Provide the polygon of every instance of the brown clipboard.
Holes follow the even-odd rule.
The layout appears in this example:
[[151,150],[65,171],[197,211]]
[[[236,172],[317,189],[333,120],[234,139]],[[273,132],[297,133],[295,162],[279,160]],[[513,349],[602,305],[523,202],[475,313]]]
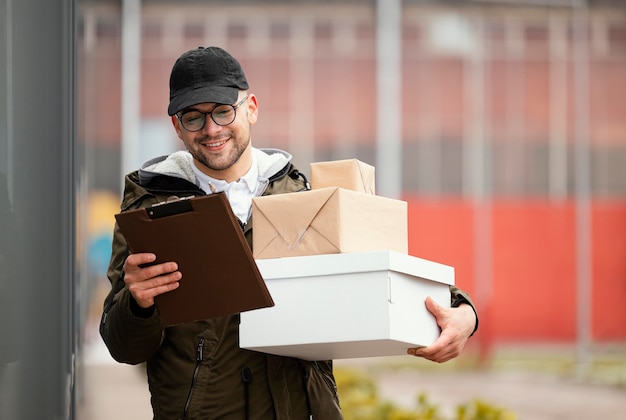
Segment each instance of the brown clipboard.
[[182,276],[179,288],[155,297],[155,304],[164,324],[168,326],[216,317],[275,305],[260,273],[238,222],[224,193],[215,193],[207,196],[183,199],[120,213],[115,217],[132,253],[151,252],[157,256],[155,264],[170,261],[177,262]]

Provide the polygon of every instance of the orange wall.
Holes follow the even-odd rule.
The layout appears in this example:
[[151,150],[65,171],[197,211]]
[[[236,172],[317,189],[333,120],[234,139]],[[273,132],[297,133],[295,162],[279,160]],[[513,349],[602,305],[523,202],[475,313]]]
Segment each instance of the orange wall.
[[[409,204],[409,254],[455,266],[457,286],[469,291],[477,301],[481,325],[478,335],[489,342],[535,341],[572,341],[576,339],[577,326],[576,277],[576,210],[574,201],[555,202],[547,200],[497,200],[484,207],[491,230],[491,247],[493,252],[484,257],[484,252],[489,250],[489,239],[483,234],[479,239],[488,246],[478,253],[474,242],[475,207],[472,202],[460,200],[431,200],[415,197],[404,197]],[[626,201],[596,201],[591,206],[592,224],[592,338],[597,341],[626,340]],[[475,279],[475,254],[486,260],[486,275],[482,282]],[[477,290],[477,284],[491,284],[490,300],[484,290]]]

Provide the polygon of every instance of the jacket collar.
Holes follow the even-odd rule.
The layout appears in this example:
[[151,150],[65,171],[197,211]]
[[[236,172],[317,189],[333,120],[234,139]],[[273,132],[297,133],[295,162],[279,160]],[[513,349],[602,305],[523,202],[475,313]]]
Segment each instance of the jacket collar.
[[[154,177],[163,175],[183,179],[192,183],[198,185],[199,183],[193,169],[193,159],[190,153],[186,151],[179,151],[174,153],[154,158],[142,164],[138,173],[140,185],[147,185]],[[252,148],[257,166],[258,170],[259,182],[264,183],[268,181],[271,177],[279,173],[290,161],[292,157],[289,153],[278,149],[262,149]]]

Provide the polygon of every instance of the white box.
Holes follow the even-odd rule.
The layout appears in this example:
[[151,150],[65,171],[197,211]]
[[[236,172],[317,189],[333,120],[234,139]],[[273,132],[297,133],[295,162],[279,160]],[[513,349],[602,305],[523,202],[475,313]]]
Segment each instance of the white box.
[[276,306],[241,313],[240,334],[240,347],[252,350],[310,360],[322,360],[400,355],[406,354],[407,348],[430,345],[439,336],[440,330],[433,315],[427,311],[424,301],[428,295],[444,307],[450,307],[450,285],[454,285],[454,268],[448,266],[392,251],[374,251],[370,252],[304,256],[257,260],[258,266]]

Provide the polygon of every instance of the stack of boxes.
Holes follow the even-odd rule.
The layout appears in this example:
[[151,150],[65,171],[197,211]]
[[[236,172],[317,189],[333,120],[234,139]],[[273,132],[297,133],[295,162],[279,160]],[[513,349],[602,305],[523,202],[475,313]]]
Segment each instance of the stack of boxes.
[[425,308],[424,301],[429,295],[445,308],[450,306],[449,286],[454,284],[454,268],[408,255],[407,202],[375,195],[374,167],[354,159],[311,164],[311,191],[253,198],[253,255],[275,303],[274,307],[241,313],[240,347],[308,360],[321,360],[406,354],[407,348],[429,345],[439,336],[439,329],[434,318]]
[[311,164],[311,191],[255,198],[252,205],[253,223],[253,252],[255,259],[263,259],[311,255],[348,253],[379,250],[389,250],[406,254],[408,250],[407,215],[407,202],[374,195],[374,167],[353,159],[341,161]]

